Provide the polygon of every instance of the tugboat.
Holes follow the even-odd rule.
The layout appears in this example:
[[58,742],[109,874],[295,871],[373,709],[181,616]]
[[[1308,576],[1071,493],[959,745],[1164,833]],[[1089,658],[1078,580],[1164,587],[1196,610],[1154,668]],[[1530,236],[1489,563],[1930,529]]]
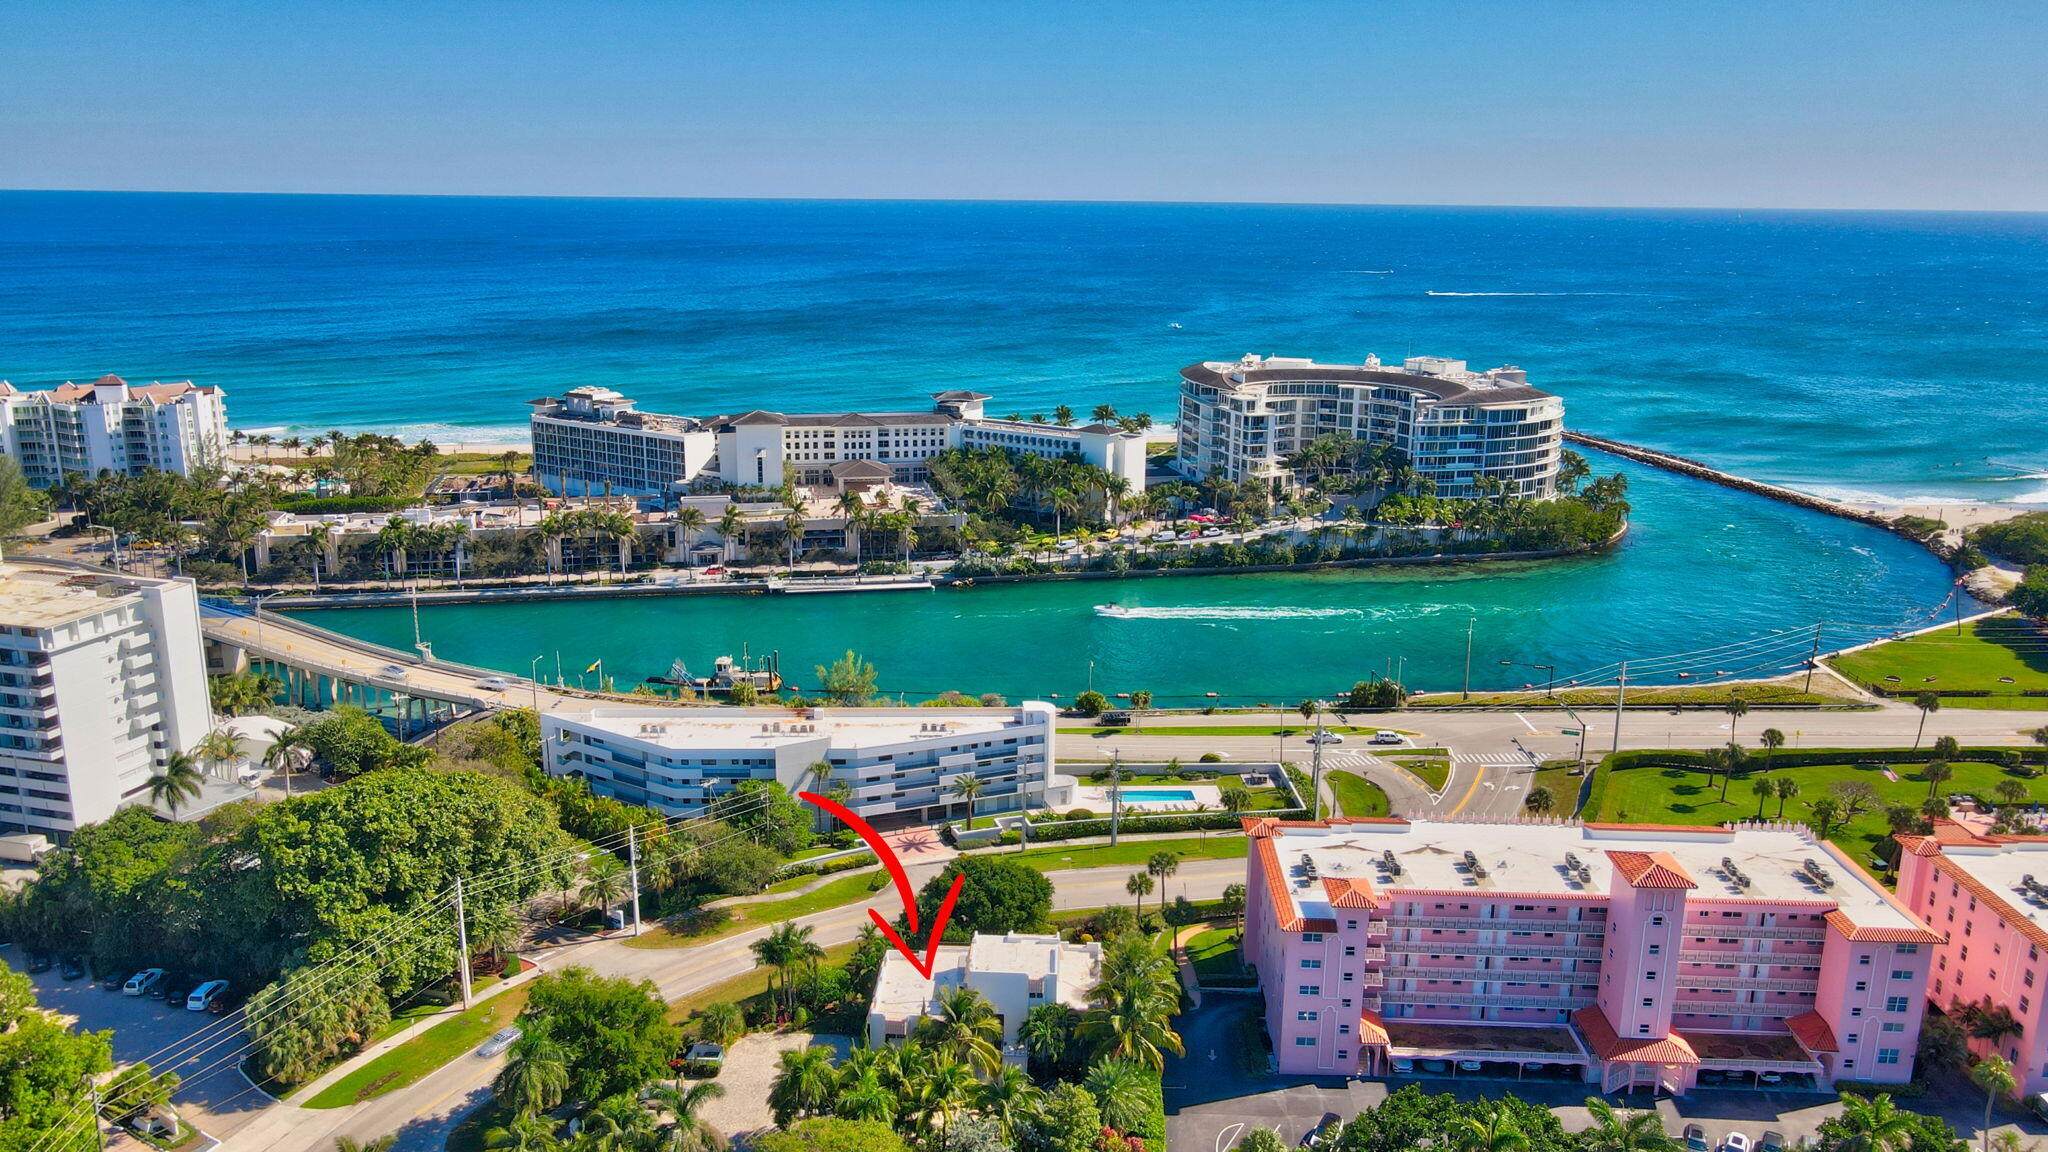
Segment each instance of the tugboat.
[[720,656],[714,662],[714,673],[708,677],[693,677],[682,660],[674,660],[668,675],[647,678],[646,683],[663,687],[687,689],[698,694],[713,696],[727,696],[736,685],[748,684],[761,694],[777,693],[787,686],[779,671],[779,651],[773,653],[757,668],[750,656],[744,655],[739,662],[729,655]]

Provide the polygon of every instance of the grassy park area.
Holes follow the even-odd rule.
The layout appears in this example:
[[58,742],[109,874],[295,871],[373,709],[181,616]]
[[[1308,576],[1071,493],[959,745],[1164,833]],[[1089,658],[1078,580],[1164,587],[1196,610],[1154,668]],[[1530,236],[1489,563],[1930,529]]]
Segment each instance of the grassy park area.
[[1219,830],[1206,837],[1128,840],[1118,845],[1099,844],[1062,847],[1057,845],[1008,853],[1010,858],[1023,860],[1042,870],[1142,865],[1156,852],[1169,851],[1185,859],[1217,859],[1240,858],[1246,854],[1248,841],[1239,831]]
[[1989,693],[1983,696],[1943,696],[1942,707],[2048,709],[2048,696],[2022,697],[2024,691],[2048,692],[2048,632],[2025,620],[2008,616],[1966,623],[1960,632],[1950,628],[1880,645],[1830,660],[1831,664],[1845,676],[1889,694],[1911,696],[1921,691]]
[[[1828,838],[1857,860],[1866,864],[1874,847],[1890,833],[1884,808],[1897,804],[1917,809],[1930,793],[1930,783],[1920,775],[1925,765],[1905,764],[1886,766],[1870,763],[1845,763],[1790,767],[1738,775],[1728,783],[1726,800],[1721,799],[1721,777],[1696,768],[1638,767],[1615,771],[1603,766],[1604,779],[1594,792],[1598,811],[1585,813],[1587,819],[1607,822],[1714,825],[1757,818],[1759,802],[1750,782],[1760,777],[1789,779],[1798,785],[1798,793],[1783,806],[1784,818],[1812,824],[1811,803],[1825,796],[1840,798],[1845,787],[1854,792],[1866,785],[1876,797],[1863,810],[1827,831]],[[2015,780],[2027,790],[2023,804],[2048,800],[2048,778],[2024,778],[1992,763],[1957,762],[1951,765],[1953,776],[1933,786],[1934,794],[1970,793],[1992,800],[2001,781]],[[1761,801],[1765,818],[1777,818],[1780,804],[1774,796]]]
[[[626,941],[628,948],[657,949],[684,947],[719,939],[749,929],[797,918],[866,899],[891,882],[886,872],[877,870],[843,875],[813,892],[780,900],[731,905],[703,910],[688,918],[679,917],[646,926],[640,936]],[[817,879],[805,876],[805,882]]]
[[526,1002],[531,983],[514,987],[428,1029],[344,1075],[302,1105],[308,1108],[323,1109],[344,1107],[409,1086],[460,1055],[481,1045],[490,1035],[514,1022]]
[[1187,941],[1185,951],[1198,976],[1205,982],[1218,978],[1241,978],[1245,973],[1240,954],[1238,935],[1233,927],[1208,928]]
[[[1769,683],[1647,687],[1629,686],[1625,703],[1630,708],[1719,705],[1736,696],[1753,704],[1847,705],[1854,702],[1845,695],[1828,695],[1824,690],[1830,686],[1824,677],[1816,677],[1813,691],[1804,690],[1801,676]],[[1559,688],[1548,694],[1540,687],[1515,692],[1475,693],[1468,699],[1455,692],[1438,692],[1409,699],[1408,709],[1463,707],[1515,707],[1520,709],[1613,707],[1615,687]]]
[[1341,815],[1353,817],[1377,817],[1390,815],[1390,802],[1385,792],[1376,784],[1360,775],[1346,771],[1332,770],[1324,775],[1331,791],[1334,795]]

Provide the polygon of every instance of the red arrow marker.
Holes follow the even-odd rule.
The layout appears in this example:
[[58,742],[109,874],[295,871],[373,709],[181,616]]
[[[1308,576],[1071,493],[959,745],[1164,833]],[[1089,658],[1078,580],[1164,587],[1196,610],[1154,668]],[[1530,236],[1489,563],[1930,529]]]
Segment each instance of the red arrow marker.
[[[802,792],[797,795],[843,822],[860,836],[889,872],[905,909],[905,918],[913,935],[919,930],[920,913],[905,870],[893,847],[870,825],[839,803],[814,793]],[[869,909],[869,914],[885,936],[925,979],[931,979],[934,970],[936,953],[964,882],[964,874],[956,874],[950,889],[936,912],[925,954],[921,957],[903,940],[878,909]]]

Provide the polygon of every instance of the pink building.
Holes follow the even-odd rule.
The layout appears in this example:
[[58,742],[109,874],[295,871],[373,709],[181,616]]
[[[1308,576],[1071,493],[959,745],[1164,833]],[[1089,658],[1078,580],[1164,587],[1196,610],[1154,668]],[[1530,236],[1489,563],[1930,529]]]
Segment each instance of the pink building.
[[1755,824],[1731,828],[1589,825],[1542,819],[1491,823],[1357,819],[1310,823],[1248,818],[1246,956],[1258,971],[1280,1072],[1336,1075],[1471,1072],[1584,1079],[1608,1091],[1638,1087],[1681,1094],[1700,1082],[1826,1087],[1839,1080],[1909,1081],[1937,935],[1850,859],[1797,824]]
[[1936,947],[1928,993],[1932,1002],[1945,1008],[1989,1001],[2010,1011],[2020,1031],[1995,1043],[1973,1039],[1970,1046],[1981,1055],[1995,1052],[2012,1062],[2022,1096],[2048,1091],[2048,964],[2042,963],[2048,936],[2048,836],[1985,836],[1953,821],[1938,820],[1933,836],[1902,836],[1899,891],[1913,910],[1947,939]]

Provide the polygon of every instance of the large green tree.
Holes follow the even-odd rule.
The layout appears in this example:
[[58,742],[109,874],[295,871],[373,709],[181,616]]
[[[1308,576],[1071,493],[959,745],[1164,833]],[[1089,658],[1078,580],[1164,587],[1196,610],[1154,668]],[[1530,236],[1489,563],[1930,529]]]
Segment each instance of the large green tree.
[[902,1138],[886,1123],[823,1117],[798,1122],[786,1129],[758,1134],[751,1138],[749,1146],[755,1152],[907,1152],[907,1147]]
[[922,888],[918,899],[922,925],[930,924],[957,874],[967,877],[944,935],[947,941],[965,942],[975,933],[1037,932],[1049,928],[1052,886],[1042,873],[1027,864],[999,856],[966,856],[957,858]]
[[680,1032],[666,1017],[666,1006],[652,982],[597,976],[585,968],[574,967],[540,977],[533,984],[519,1022],[528,1035],[552,1041],[565,1053],[568,1075],[568,1094],[574,1098],[596,1099],[639,1090],[650,1081],[668,1074],[667,1062],[679,1048]]
[[[111,1032],[75,1033],[35,1006],[33,987],[27,976],[0,966],[0,1081],[0,1149],[91,1147],[91,1126],[85,1122],[85,1105],[93,1078],[111,1069]],[[70,1142],[61,1141],[62,1134],[75,1134]]]
[[808,848],[815,838],[813,829],[818,811],[794,796],[780,782],[768,780],[746,780],[738,784],[714,805],[714,814],[737,830],[748,833],[753,839],[787,856]]

